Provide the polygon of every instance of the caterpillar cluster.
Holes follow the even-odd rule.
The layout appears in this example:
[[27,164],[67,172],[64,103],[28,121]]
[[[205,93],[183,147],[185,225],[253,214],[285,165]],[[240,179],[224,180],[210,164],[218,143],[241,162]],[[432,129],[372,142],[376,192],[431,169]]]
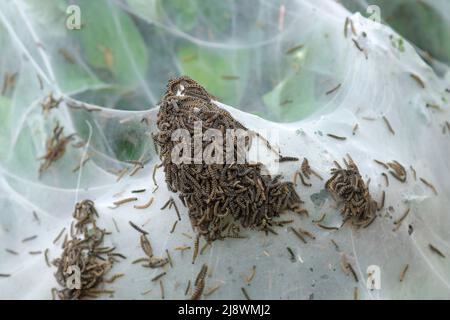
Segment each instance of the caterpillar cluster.
[[344,222],[350,220],[353,226],[368,226],[376,216],[377,204],[370,195],[368,185],[366,185],[361,176],[358,168],[351,158],[349,156],[349,163],[344,158],[344,162],[347,168],[343,169],[336,161],[335,163],[336,167],[331,169],[332,176],[325,184],[326,189],[335,197],[343,202],[343,206],[341,212],[344,217]]
[[[239,163],[237,156],[249,150],[251,143],[251,139],[248,135],[240,145],[234,138],[232,145],[233,155],[232,162],[207,164],[204,160],[200,163],[192,162],[173,163],[172,158],[172,153],[178,141],[172,141],[172,135],[176,129],[185,129],[189,134],[192,142],[190,153],[191,157],[195,158],[196,143],[194,126],[196,122],[201,122],[201,134],[210,129],[220,130],[224,138],[228,129],[248,130],[229,113],[212,102],[213,97],[201,86],[188,77],[182,77],[177,79],[169,81],[166,92],[160,104],[157,122],[159,133],[154,136],[164,168],[166,183],[171,191],[178,192],[181,200],[188,207],[190,220],[195,230],[209,241],[228,237],[222,233],[226,224],[237,222],[244,228],[253,228],[262,229],[271,224],[271,220],[287,210],[301,211],[300,207],[301,201],[291,182],[283,182],[280,176],[273,177],[262,174],[263,167],[262,163]],[[207,150],[216,140],[209,141],[201,139],[201,150]],[[229,150],[230,146],[221,146],[224,156]]]

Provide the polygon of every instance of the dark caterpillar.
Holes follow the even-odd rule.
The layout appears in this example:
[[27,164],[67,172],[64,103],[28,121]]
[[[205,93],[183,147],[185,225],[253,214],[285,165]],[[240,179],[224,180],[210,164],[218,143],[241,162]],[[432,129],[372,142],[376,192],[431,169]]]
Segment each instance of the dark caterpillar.
[[351,158],[349,156],[349,162],[343,159],[347,169],[343,169],[338,163],[335,163],[336,167],[331,169],[332,177],[325,183],[325,187],[334,197],[343,202],[343,206],[341,212],[344,217],[344,221],[350,220],[353,225],[358,226],[365,226],[372,222],[377,209],[377,203],[372,198],[369,192],[368,186],[364,182],[359,172],[358,168]]

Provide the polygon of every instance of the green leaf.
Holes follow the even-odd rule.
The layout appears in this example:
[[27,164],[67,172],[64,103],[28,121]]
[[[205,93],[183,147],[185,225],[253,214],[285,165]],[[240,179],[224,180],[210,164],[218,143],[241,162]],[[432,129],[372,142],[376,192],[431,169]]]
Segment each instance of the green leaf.
[[314,98],[314,78],[310,73],[304,72],[293,75],[280,82],[273,90],[263,96],[263,100],[272,115],[271,118],[277,121],[288,122],[296,121],[304,118],[313,113],[317,107]]
[[[220,41],[221,38],[229,36],[232,32],[231,28],[232,26],[232,21],[231,17],[235,8],[232,1],[211,1],[195,0],[196,4],[195,7],[196,11],[196,15],[202,17],[202,19],[198,19],[197,27],[199,31],[207,30],[207,36],[209,40],[216,41]],[[246,15],[246,19],[251,19],[251,15]],[[251,23],[247,21],[241,21],[243,23]]]
[[[39,34],[45,31],[45,36],[62,36],[66,33],[67,29],[64,27],[66,22],[66,9],[69,4],[64,0],[39,0],[41,1],[26,0],[26,13],[28,17],[33,20],[35,31]],[[54,28],[49,28],[49,26],[59,26]]]
[[162,6],[166,13],[167,17],[169,17],[172,23],[173,23],[181,30],[187,32],[193,29],[197,22],[197,6],[190,1],[188,4],[186,0],[173,0],[169,1],[163,1]]
[[159,21],[161,17],[160,7],[160,3],[159,0],[127,0],[128,5],[132,8],[134,12],[143,17],[148,19],[150,21]]
[[81,41],[82,49],[87,60],[91,66],[102,70],[111,73],[117,82],[128,85],[132,85],[139,81],[145,74],[148,68],[149,60],[147,51],[143,40],[137,28],[129,16],[125,12],[120,10],[115,6],[104,0],[99,0],[93,1],[84,0],[79,2],[81,13],[82,28],[78,31],[74,31]]
[[241,50],[237,50],[232,53],[222,50],[212,49],[187,45],[178,50],[177,54],[181,68],[182,73],[191,77],[201,84],[212,94],[217,97],[219,101],[230,105],[237,106],[243,94],[248,75],[248,52]]
[[63,92],[70,92],[79,91],[85,88],[92,86],[101,84],[102,82],[93,75],[84,70],[78,65],[75,63],[70,63],[66,61],[62,61],[63,59],[62,57],[58,57],[55,59],[57,62],[54,66],[56,76],[58,83],[60,87]]
[[320,64],[330,58],[328,54],[316,48],[329,40],[326,36],[325,38],[316,39],[308,45],[298,44],[293,45],[289,50],[294,50],[286,55],[282,65],[284,73],[288,75],[269,92],[264,95],[262,99],[268,110],[268,114],[265,115],[264,118],[282,122],[290,122],[302,119],[311,114],[316,108],[314,96],[314,86],[315,74],[307,69],[304,69],[305,62],[309,60],[313,64]]
[[[402,36],[423,50],[428,52],[434,57],[444,62],[450,62],[450,24],[445,16],[445,12],[439,12],[439,1],[428,4],[424,1],[396,0],[397,1],[387,0],[372,0],[370,4],[379,6],[381,10],[381,18]],[[367,17],[370,15],[366,12],[365,7],[352,0],[345,0],[341,3],[352,12],[360,11],[362,15]],[[392,43],[401,51],[401,43]]]
[[392,14],[389,20],[390,25],[399,33],[414,43],[423,50],[431,53],[436,58],[444,62],[450,62],[450,32],[449,23],[442,18],[441,14],[425,3],[421,2],[411,3],[407,2],[398,6]]

